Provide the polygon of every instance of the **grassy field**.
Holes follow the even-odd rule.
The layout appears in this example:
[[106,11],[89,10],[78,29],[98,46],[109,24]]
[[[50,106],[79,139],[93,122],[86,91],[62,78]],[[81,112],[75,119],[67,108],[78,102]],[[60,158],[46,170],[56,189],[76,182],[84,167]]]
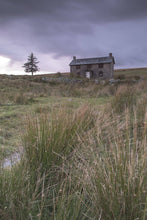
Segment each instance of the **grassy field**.
[[49,112],[53,109],[58,109],[62,107],[67,107],[68,110],[73,112],[78,107],[83,104],[98,106],[110,101],[111,98],[109,92],[110,88],[100,87],[96,86],[89,82],[83,82],[83,85],[76,85],[60,83],[45,83],[41,81],[42,76],[37,76],[33,78],[30,76],[14,76],[0,75],[0,141],[1,149],[0,147],[1,157],[5,157],[16,151],[22,145],[21,140],[21,133],[23,133],[24,128],[23,123],[23,119],[26,115],[30,114],[35,113],[39,114],[43,112]]
[[147,68],[136,68],[134,69],[123,69],[115,70],[114,73],[114,77],[118,78],[116,77],[120,76],[126,78],[134,78],[132,77],[137,78],[141,78],[147,80]]
[[[52,219],[79,220],[83,219],[120,220],[147,220],[147,214],[147,107],[147,69],[132,69],[130,70],[121,70],[115,71],[115,77],[122,80],[118,83],[111,85],[107,82],[98,84],[92,81],[84,80],[80,83],[62,82],[56,81],[59,75],[49,76],[55,80],[44,82],[41,76],[14,76],[0,75],[0,159],[1,163],[0,170],[0,219],[5,220],[16,219]],[[20,162],[19,162],[10,167],[3,167],[3,159],[9,157],[12,153],[22,151]]]

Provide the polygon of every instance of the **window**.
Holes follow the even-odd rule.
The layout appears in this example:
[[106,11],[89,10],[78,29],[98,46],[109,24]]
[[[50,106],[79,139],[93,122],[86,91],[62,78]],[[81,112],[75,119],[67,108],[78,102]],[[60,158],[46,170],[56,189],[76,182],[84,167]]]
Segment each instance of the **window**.
[[100,63],[99,66],[99,68],[103,68],[103,63]]
[[88,64],[87,67],[87,69],[91,69],[91,64]]
[[99,77],[103,77],[103,71],[100,71],[99,73]]
[[77,64],[76,69],[80,69],[80,65],[78,65]]

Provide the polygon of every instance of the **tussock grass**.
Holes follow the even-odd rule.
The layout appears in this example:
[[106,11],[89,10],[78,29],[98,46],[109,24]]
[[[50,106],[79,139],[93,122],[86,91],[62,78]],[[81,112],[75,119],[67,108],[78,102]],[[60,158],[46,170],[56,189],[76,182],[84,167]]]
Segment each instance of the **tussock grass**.
[[112,102],[112,106],[115,111],[119,113],[123,112],[126,108],[129,108],[130,110],[134,110],[132,109],[133,107],[136,103],[137,98],[137,94],[135,90],[134,92],[134,87],[129,85],[122,85],[120,86],[119,86],[115,94],[114,98]]
[[[136,219],[146,220],[147,216],[147,109],[146,88],[138,84],[137,86],[122,85],[118,87],[112,102],[100,110],[95,107],[82,106],[74,112],[62,107],[57,110],[53,109],[42,109],[37,111],[41,114],[27,116],[25,121],[26,127],[22,140],[24,152],[20,162],[16,164],[10,169],[6,169],[0,166],[0,218],[5,220],[14,219],[62,219],[66,220],[71,219],[81,219],[85,220],[89,219],[132,220]],[[98,92],[96,87],[93,89]]]
[[[72,163],[67,165],[71,171],[70,179],[68,176],[68,181],[74,183],[74,182],[78,183],[77,187],[72,195],[76,192],[78,194],[77,205],[79,198],[81,201],[80,205],[84,207],[86,211],[81,215],[83,219],[87,219],[86,216],[90,219],[132,219],[146,219],[146,204],[147,176],[146,172],[147,146],[146,138],[147,132],[146,123],[142,128],[142,135],[138,141],[137,137],[138,135],[135,123],[133,129],[130,120],[130,114],[128,111],[126,117],[122,123],[115,115],[110,117],[105,116],[105,123],[101,124],[101,116],[98,117],[95,128],[97,132],[90,132],[87,138],[81,138],[81,145],[75,149]],[[145,124],[147,119],[144,119]]]
[[24,105],[34,102],[33,96],[29,96],[28,94],[18,93],[20,94],[16,94],[14,98],[14,103],[17,104]]
[[[67,112],[63,109],[52,112],[49,114],[42,114],[38,117],[32,118],[28,117],[28,127],[27,132],[23,139],[24,145],[24,150],[29,164],[33,166],[35,165],[34,169],[41,164],[42,168],[46,170],[54,164],[58,165],[61,163],[62,157],[66,157],[74,148],[77,141],[77,133],[89,129],[90,126],[92,126],[94,120],[92,116],[92,112],[85,106],[77,110],[77,112],[72,116],[66,113]],[[37,166],[36,161],[38,164]]]

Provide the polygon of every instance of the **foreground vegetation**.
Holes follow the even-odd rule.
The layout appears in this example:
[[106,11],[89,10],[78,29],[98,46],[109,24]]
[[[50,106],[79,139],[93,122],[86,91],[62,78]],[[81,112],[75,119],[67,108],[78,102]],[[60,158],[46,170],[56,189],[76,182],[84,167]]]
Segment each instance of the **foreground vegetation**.
[[[97,85],[90,82],[85,82],[81,85],[65,85],[61,84],[55,85],[48,83],[43,84],[34,82],[37,88],[33,95],[32,100],[27,103],[16,103],[15,95],[17,91],[11,92],[12,97],[9,112],[0,114],[4,119],[9,113],[10,117],[16,112],[16,118],[21,117],[21,123],[13,120],[13,123],[23,130],[21,143],[23,147],[23,153],[20,162],[9,168],[0,167],[0,218],[5,220],[10,219],[74,219],[79,219],[124,220],[147,219],[147,89],[145,80],[134,84],[125,83],[117,85]],[[28,87],[28,83],[25,87],[21,87],[25,99],[30,97],[25,94]],[[6,108],[6,98],[0,107]],[[8,99],[8,91],[3,91]],[[48,88],[43,94],[42,91],[47,87]],[[6,126],[4,122],[2,126]],[[14,135],[16,131],[14,127]]]

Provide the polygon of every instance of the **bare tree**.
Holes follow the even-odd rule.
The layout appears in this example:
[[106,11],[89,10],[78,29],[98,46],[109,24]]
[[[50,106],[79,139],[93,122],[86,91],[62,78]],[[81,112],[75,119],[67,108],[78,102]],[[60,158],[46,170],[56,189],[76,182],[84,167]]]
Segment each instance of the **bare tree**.
[[25,67],[25,72],[31,72],[32,73],[32,77],[34,73],[35,72],[39,71],[39,67],[36,65],[40,62],[38,62],[36,57],[35,57],[33,53],[31,53],[29,57],[28,55],[28,62],[26,62],[23,66],[24,69]]

